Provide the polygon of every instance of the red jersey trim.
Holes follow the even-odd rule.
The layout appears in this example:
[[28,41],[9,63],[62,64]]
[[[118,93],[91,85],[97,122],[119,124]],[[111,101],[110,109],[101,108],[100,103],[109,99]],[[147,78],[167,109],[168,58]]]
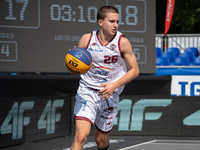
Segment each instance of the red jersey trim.
[[93,34],[92,31],[88,42],[86,48],[87,49],[92,38]]
[[99,29],[96,33],[97,40],[98,40],[102,47],[103,46],[104,46],[101,42],[98,36]]
[[121,34],[118,41],[118,45],[119,51],[121,55],[122,58],[124,59],[124,58],[121,51],[120,42],[122,37],[125,37],[123,36],[125,35]]
[[93,122],[89,119],[85,117],[78,116],[74,116],[75,120],[84,120],[89,122],[89,124],[90,122],[93,127]]
[[117,31],[111,40],[107,43],[104,45],[103,45],[98,36],[99,29],[96,33],[97,40],[98,40],[101,45],[102,46],[106,46],[116,37],[117,33]]

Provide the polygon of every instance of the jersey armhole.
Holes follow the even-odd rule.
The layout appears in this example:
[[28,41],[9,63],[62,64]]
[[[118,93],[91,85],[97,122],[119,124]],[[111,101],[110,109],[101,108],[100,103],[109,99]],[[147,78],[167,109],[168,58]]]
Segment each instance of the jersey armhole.
[[118,46],[121,57],[124,59],[121,49],[120,44],[120,40],[121,42],[122,37],[126,37],[122,34],[121,34],[118,41]]
[[92,31],[88,42],[86,48],[87,49],[92,38],[93,34],[93,33]]

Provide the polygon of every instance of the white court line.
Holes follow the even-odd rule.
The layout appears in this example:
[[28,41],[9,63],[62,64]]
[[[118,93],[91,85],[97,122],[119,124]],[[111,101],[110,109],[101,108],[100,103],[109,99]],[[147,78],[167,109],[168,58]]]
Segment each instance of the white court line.
[[151,141],[150,141],[142,143],[135,145],[123,148],[117,150],[124,150],[136,147],[147,144],[152,143],[157,141],[158,140],[153,140]]
[[200,146],[200,144],[196,144],[184,143],[149,143],[152,145],[163,145],[161,146],[166,145],[180,145],[183,146],[181,145],[188,146]]
[[157,140],[158,142],[162,142],[160,141],[165,142],[167,141],[168,142],[182,142],[180,143],[185,142],[189,142],[200,143],[200,141],[196,140]]
[[200,141],[194,140],[157,140],[157,142],[153,143],[151,143],[149,144],[160,145],[158,144],[163,145],[179,145],[192,146],[192,145],[195,146],[200,146]]

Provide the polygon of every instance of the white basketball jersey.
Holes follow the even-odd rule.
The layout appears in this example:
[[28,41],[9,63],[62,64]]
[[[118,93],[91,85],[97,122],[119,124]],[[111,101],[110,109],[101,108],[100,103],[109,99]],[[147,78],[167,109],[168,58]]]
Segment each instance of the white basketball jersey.
[[[103,83],[110,83],[115,81],[119,79],[126,74],[127,70],[126,64],[123,58],[122,57],[120,47],[120,39],[122,38],[123,34],[118,31],[117,32],[111,41],[106,44],[107,45],[102,45],[102,44],[97,35],[99,31],[92,31],[90,39],[88,45],[86,49],[90,52],[93,59],[93,63],[92,66],[89,71],[81,75],[80,85],[84,86],[98,90],[100,90],[99,86]],[[124,88],[124,85],[115,90],[115,93],[120,94]]]

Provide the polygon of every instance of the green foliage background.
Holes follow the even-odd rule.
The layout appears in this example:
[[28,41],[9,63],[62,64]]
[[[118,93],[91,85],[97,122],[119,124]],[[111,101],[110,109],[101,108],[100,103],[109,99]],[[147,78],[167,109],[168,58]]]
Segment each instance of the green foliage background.
[[[170,28],[167,34],[199,34],[200,32],[200,0],[175,0],[175,2],[174,11]],[[156,0],[156,34],[164,34],[165,21],[165,17],[167,0]]]

